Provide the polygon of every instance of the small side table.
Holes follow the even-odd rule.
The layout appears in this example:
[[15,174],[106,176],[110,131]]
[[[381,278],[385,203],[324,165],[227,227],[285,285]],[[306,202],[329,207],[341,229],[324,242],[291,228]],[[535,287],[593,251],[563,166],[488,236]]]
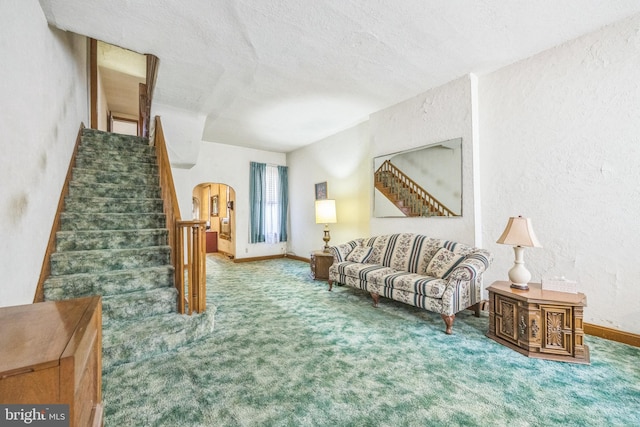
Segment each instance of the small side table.
[[333,256],[331,252],[317,251],[313,251],[310,255],[310,261],[311,277],[315,280],[328,280],[329,276],[329,268],[333,262]]
[[586,305],[586,296],[581,293],[571,293],[542,290],[540,283],[528,283],[529,290],[519,290],[510,287],[510,282],[497,281],[487,288],[489,292],[489,326],[488,337],[526,356],[551,360],[585,364],[590,364],[588,345],[584,345],[583,310]]

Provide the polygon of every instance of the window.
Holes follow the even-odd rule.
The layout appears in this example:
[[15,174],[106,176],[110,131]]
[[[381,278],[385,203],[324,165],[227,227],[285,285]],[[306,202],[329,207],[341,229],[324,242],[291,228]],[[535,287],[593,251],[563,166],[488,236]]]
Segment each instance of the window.
[[264,242],[269,243],[287,242],[288,183],[288,167],[268,165],[261,163],[251,162],[250,177],[250,243]]

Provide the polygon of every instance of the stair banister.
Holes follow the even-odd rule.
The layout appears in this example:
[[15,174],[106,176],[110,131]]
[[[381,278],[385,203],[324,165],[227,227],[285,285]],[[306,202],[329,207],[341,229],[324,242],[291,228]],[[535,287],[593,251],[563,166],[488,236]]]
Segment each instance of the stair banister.
[[177,310],[182,313],[188,310],[188,314],[205,312],[206,306],[206,268],[205,221],[182,221],[173,179],[160,117],[156,116],[155,123],[155,136],[154,141],[158,163],[162,195],[169,234],[168,238],[171,249],[171,262],[175,269],[175,283],[178,294]]

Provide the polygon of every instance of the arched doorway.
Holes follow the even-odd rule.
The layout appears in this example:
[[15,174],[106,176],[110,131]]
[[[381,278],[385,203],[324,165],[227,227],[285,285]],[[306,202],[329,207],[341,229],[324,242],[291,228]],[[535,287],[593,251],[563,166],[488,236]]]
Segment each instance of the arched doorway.
[[201,183],[194,187],[192,196],[193,204],[192,208],[193,214],[193,219],[203,220],[207,222],[207,253],[220,253],[234,259],[236,254],[235,211],[235,204],[236,196],[233,188],[223,183],[210,183]]

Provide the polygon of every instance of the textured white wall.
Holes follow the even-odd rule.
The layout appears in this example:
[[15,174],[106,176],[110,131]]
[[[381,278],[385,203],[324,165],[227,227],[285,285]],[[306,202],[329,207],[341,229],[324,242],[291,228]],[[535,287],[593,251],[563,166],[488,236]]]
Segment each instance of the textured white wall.
[[640,264],[637,259],[640,252],[640,222],[637,217],[640,206],[640,35],[640,17],[636,16],[499,70],[480,79],[480,110],[483,227],[486,246],[497,256],[485,283],[504,278],[514,261],[511,247],[494,244],[511,215],[531,216],[536,234],[544,247],[526,249],[525,260],[535,281],[560,274],[577,281],[579,290],[587,294],[588,305],[584,321],[640,334]]
[[[250,161],[281,165],[286,165],[286,155],[282,153],[276,153],[216,143],[199,142],[198,156],[193,167],[188,169],[172,167],[172,171],[181,213],[183,219],[190,219],[192,210],[192,191],[198,184],[211,182],[227,184],[235,190],[236,200],[234,208],[236,221],[235,228],[236,235],[234,240],[236,259],[282,254],[286,251],[286,244],[282,243],[274,244],[261,243],[257,244],[249,244],[249,187]],[[166,112],[162,117],[164,134],[179,137],[179,133],[171,129],[171,125],[164,124],[173,122]],[[174,144],[168,140],[167,145]]]
[[87,99],[86,38],[49,28],[37,0],[9,0],[0,2],[0,112],[0,132],[3,152],[0,158],[0,275],[0,306],[31,303],[33,298],[58,201],[80,124],[88,125]]
[[308,257],[311,251],[321,249],[324,245],[323,236],[324,224],[315,224],[315,184],[327,181],[328,197],[336,200],[337,224],[330,224],[331,238],[330,244],[340,244],[355,238],[369,235],[369,224],[370,210],[372,158],[370,152],[369,124],[365,122],[325,139],[287,154],[287,161],[289,165],[289,184],[291,199],[290,211],[291,235],[289,251],[297,256]]
[[167,149],[172,166],[187,168],[193,167],[198,159],[199,152],[202,138],[202,131],[206,117],[206,114],[200,114],[159,103],[154,101],[152,108],[152,117],[160,116],[167,145]]
[[[472,100],[475,95],[476,79],[474,75],[469,75],[428,91],[415,97],[371,115],[370,124],[372,139],[372,156],[378,156],[452,139],[462,137],[463,179],[463,215],[459,218],[371,218],[370,228],[373,235],[397,232],[412,232],[424,234],[432,237],[443,238],[470,244],[482,244],[476,237],[476,200],[478,196],[478,183],[474,179],[474,144],[478,144],[474,137],[472,122],[473,104]],[[369,187],[373,185],[371,176]]]

